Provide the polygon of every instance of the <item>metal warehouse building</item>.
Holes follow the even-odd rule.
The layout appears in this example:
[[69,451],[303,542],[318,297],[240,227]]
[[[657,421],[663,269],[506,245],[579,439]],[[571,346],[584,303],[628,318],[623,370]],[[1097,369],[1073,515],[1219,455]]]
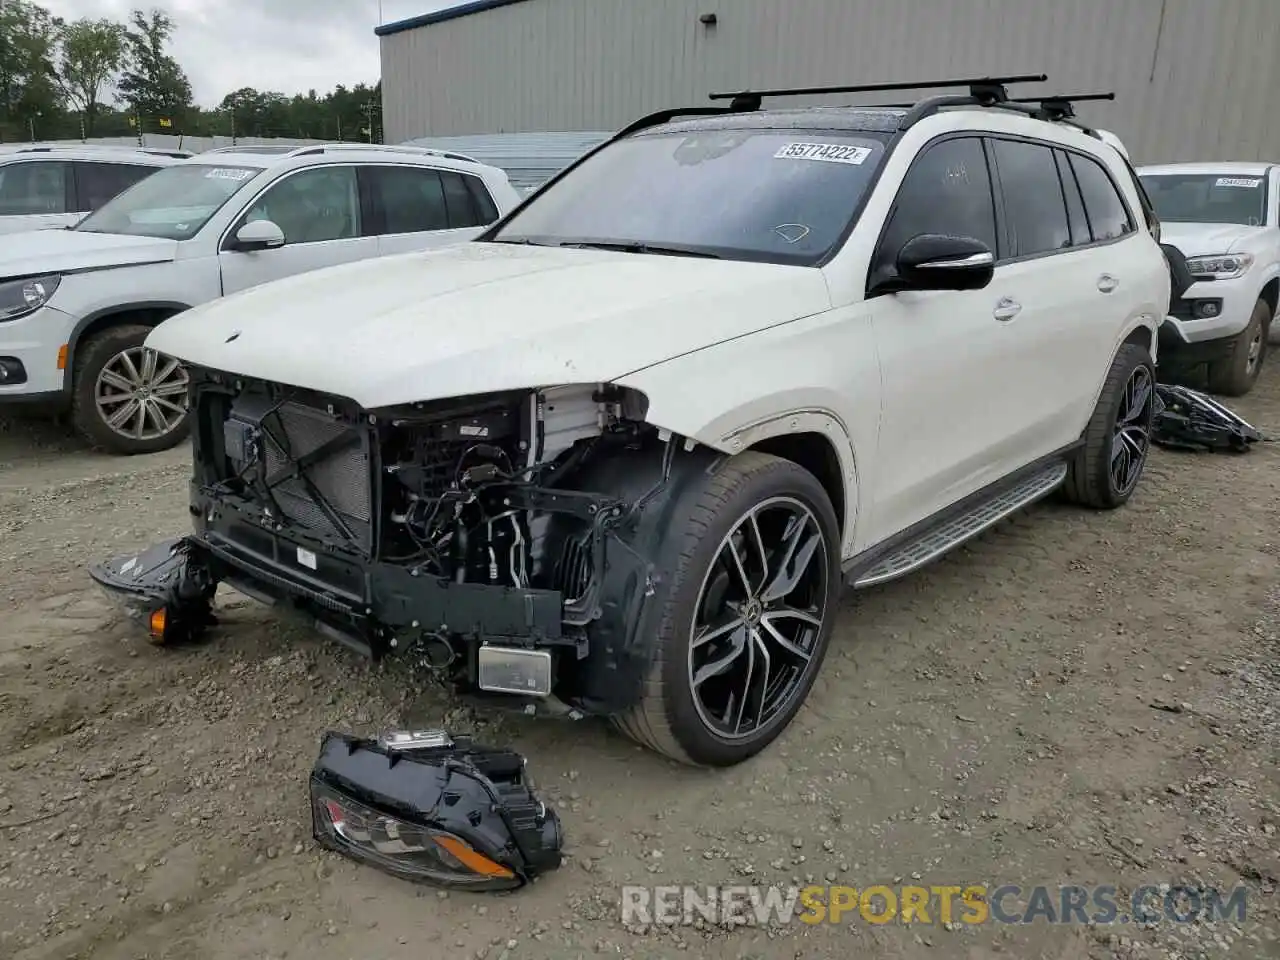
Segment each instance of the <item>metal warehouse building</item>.
[[1137,162],[1201,159],[1280,160],[1280,124],[1272,101],[1280,85],[1280,0],[699,0],[476,0],[448,9],[380,27],[385,141],[470,134],[613,130],[648,112],[670,106],[704,104],[710,91],[1012,74],[1048,74],[1050,83],[1018,89],[1028,94],[1115,91],[1116,102],[1081,105],[1081,118],[1118,133]]

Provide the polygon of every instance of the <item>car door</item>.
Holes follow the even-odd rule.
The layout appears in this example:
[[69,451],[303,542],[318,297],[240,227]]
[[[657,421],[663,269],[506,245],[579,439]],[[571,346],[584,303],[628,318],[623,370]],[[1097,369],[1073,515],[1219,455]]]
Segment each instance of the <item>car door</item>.
[[35,159],[14,161],[0,165],[0,233],[4,233],[61,227],[74,222],[78,218],[70,212],[74,198],[68,164],[60,160]]
[[1076,411],[1084,396],[1092,394],[1095,376],[1106,369],[1088,359],[1114,344],[1089,345],[1100,329],[1090,322],[1089,311],[1097,309],[1106,270],[1091,247],[1074,190],[1069,205],[1054,145],[1023,139],[992,137],[989,142],[1003,231],[1001,254],[996,267],[1000,295],[994,311],[1006,345],[1001,373],[1004,400],[1009,406],[1006,443],[1000,462],[1011,469],[1058,450],[1077,439]]
[[99,161],[77,161],[72,164],[75,188],[74,194],[75,202],[70,209],[80,217],[99,208],[117,195],[158,170],[158,166]]
[[442,246],[467,240],[479,234],[485,226],[498,218],[497,208],[482,181],[477,177],[455,171],[418,165],[388,165],[365,166],[361,171],[374,212],[380,254],[391,254]]
[[998,138],[991,141],[1009,253],[1000,266],[1008,296],[1019,310],[1008,325],[1026,347],[1020,369],[1012,383],[1020,416],[1017,431],[1026,452],[1045,456],[1076,441],[1089,416],[1123,328],[1130,322],[1133,297],[1150,283],[1145,271],[1152,260],[1129,247],[1147,242],[1102,163],[1081,153],[1044,143]]
[[[285,174],[254,197],[228,230],[221,243],[219,257],[224,295],[296,274],[378,255],[377,237],[367,234],[356,168],[353,164],[331,164],[306,168]],[[268,220],[279,226],[286,240],[282,247],[248,252],[232,249],[235,234],[246,222]]]
[[1010,436],[1020,416],[1010,408],[1009,381],[1017,378],[1019,343],[1014,331],[996,316],[1010,289],[1000,270],[986,289],[961,291],[908,291],[875,295],[879,282],[894,275],[897,253],[910,238],[926,233],[970,237],[983,242],[999,255],[996,208],[986,148],[980,135],[961,135],[936,140],[917,156],[903,181],[871,261],[868,283],[870,309],[882,371],[882,417],[875,463],[870,465],[873,496],[868,544],[878,542],[934,514],[1001,475],[1019,458]]

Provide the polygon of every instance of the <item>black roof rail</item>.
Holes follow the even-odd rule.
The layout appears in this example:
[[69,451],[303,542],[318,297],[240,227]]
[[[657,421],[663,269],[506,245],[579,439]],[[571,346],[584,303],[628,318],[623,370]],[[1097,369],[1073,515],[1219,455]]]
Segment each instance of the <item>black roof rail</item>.
[[1001,100],[993,100],[971,95],[943,95],[925,99],[914,104],[899,124],[899,131],[905,131],[920,121],[939,112],[944,108],[970,106],[997,108],[1019,113],[1032,117],[1037,114],[1037,109],[1027,104],[1017,103],[1007,99]]
[[1058,95],[1010,99],[1015,103],[1039,103],[1044,120],[1058,121],[1072,119],[1076,116],[1073,104],[1080,102],[1103,101],[1113,101],[1117,98],[1114,92],[1072,95]]
[[1006,85],[1013,83],[1033,83],[1046,81],[1048,76],[1042,74],[927,81],[894,82],[845,86],[826,86],[755,91],[746,90],[733,93],[712,93],[709,98],[714,101],[731,100],[730,112],[748,112],[760,109],[764,98],[892,91],[959,88],[970,88],[969,96],[979,102],[998,102],[1008,100]]
[[921,119],[949,106],[985,106],[1017,112],[1038,120],[1066,123],[1097,139],[1102,139],[1096,130],[1076,120],[1073,103],[1091,101],[1113,101],[1116,97],[1114,92],[1074,95],[1055,95],[1015,98],[998,101],[983,103],[973,97],[947,96],[931,98],[915,104],[899,126],[905,130]]
[[618,140],[644,129],[662,124],[681,117],[700,116],[720,116],[735,112],[732,108],[701,107],[669,108],[640,118],[620,130],[611,137],[610,141]]

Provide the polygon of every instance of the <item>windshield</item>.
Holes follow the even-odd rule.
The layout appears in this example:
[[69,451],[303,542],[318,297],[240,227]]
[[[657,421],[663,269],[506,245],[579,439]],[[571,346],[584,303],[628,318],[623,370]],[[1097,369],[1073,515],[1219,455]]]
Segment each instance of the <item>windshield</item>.
[[1266,177],[1213,174],[1144,174],[1141,179],[1161,221],[1233,224],[1258,226],[1266,222]]
[[788,264],[813,265],[842,239],[885,153],[885,143],[876,135],[849,131],[737,130],[645,133],[613,143],[531,199],[490,239],[499,242],[616,247],[642,253],[682,253]]
[[191,239],[244,184],[262,171],[262,167],[209,165],[184,162],[161,170],[124,191],[80,222],[75,229],[82,232],[124,234],[179,240]]

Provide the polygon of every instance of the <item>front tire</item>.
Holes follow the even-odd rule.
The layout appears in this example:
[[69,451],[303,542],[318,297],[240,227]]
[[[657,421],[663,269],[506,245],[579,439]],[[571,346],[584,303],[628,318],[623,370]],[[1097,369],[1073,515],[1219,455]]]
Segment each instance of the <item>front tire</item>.
[[1070,465],[1063,491],[1068,501],[1094,509],[1114,509],[1127,502],[1138,485],[1148,457],[1154,420],[1156,376],[1149,352],[1137,344],[1125,343],[1115,356],[1094,412],[1086,429],[1084,446]]
[[1272,310],[1265,300],[1260,299],[1256,304],[1247,327],[1237,338],[1227,359],[1210,364],[1208,374],[1208,387],[1212,393],[1234,397],[1243,396],[1250,392],[1257,380],[1267,353]]
[[188,436],[190,419],[187,407],[188,374],[178,362],[142,348],[150,327],[134,324],[111,327],[92,335],[79,349],[74,360],[72,422],[76,430],[93,446],[120,456],[153,453],[176,446]]
[[840,584],[838,521],[827,493],[813,475],[789,460],[750,451],[724,462],[686,501],[683,522],[673,527],[657,569],[670,571],[649,670],[637,705],[613,722],[632,739],[681,763],[725,768],[763,751],[788,725],[808,696],[826,653]]

